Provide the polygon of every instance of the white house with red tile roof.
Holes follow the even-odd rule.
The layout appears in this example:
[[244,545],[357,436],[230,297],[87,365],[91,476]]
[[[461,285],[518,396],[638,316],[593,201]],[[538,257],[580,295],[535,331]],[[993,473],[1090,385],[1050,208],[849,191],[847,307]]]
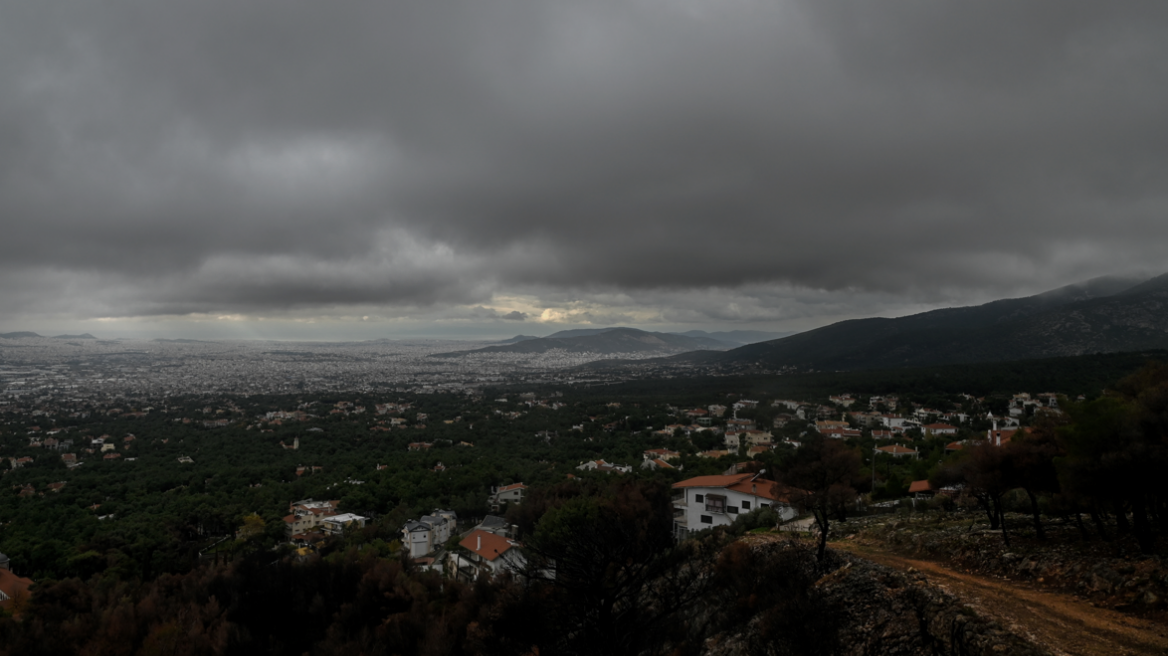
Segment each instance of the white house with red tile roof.
[[492,488],[492,493],[488,499],[488,503],[493,511],[498,511],[502,504],[506,503],[515,504],[521,503],[526,493],[527,486],[522,483],[516,483]]
[[919,457],[919,454],[917,450],[911,448],[898,445],[888,445],[890,446],[879,447],[878,451],[882,452],[897,458],[912,457]]
[[593,470],[608,473],[616,472],[617,473],[629,473],[633,470],[631,466],[608,463],[602,459],[601,460],[587,461],[579,465],[576,469],[582,471]]
[[690,533],[717,526],[730,525],[739,514],[749,512],[760,507],[773,507],[783,520],[793,519],[797,513],[789,504],[786,495],[781,492],[775,482],[760,478],[758,474],[745,474],[699,476],[673,484],[674,522],[675,534],[682,539]]
[[475,529],[458,543],[467,552],[451,551],[450,561],[458,579],[468,583],[484,576],[493,576],[505,571],[522,567],[524,559],[519,549],[519,543],[483,529]]
[[312,498],[291,503],[289,507],[290,514],[283,518],[285,525],[285,532],[288,537],[305,533],[321,527],[325,519],[338,514],[337,509],[340,500],[322,501],[314,501]]

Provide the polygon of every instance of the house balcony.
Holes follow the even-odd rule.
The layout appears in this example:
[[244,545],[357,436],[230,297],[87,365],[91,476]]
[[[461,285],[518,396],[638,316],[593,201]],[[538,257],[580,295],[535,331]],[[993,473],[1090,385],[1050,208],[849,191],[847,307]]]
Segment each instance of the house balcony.
[[686,497],[683,493],[682,495],[677,495],[672,497],[672,502],[675,507],[687,507]]

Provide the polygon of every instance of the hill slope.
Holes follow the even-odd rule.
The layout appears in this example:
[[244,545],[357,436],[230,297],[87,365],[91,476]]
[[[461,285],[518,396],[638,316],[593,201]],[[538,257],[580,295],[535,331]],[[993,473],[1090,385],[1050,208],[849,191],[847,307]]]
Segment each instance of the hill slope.
[[1100,278],[1029,297],[997,301],[979,306],[945,309],[894,319],[866,319],[846,321],[781,339],[746,346],[721,354],[693,354],[688,361],[705,364],[780,368],[845,370],[971,362],[986,362],[1095,353],[1168,348],[1168,274],[1143,282],[1119,278]]

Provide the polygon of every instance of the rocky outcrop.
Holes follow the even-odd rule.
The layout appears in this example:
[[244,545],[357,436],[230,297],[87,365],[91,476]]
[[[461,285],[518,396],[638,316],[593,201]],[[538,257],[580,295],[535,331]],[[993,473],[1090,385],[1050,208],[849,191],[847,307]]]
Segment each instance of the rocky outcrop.
[[1014,634],[995,622],[979,616],[954,597],[926,581],[923,575],[914,572],[904,573],[860,559],[848,559],[848,563],[816,584],[826,597],[843,615],[837,653],[843,656],[924,655],[935,656],[987,654],[1035,655],[1048,653]]
[[[994,621],[980,616],[958,599],[929,582],[919,573],[911,571],[906,573],[838,552],[832,556],[835,567],[812,584],[813,599],[820,613],[829,613],[833,619],[830,635],[824,633],[824,643],[818,653],[846,656],[965,656],[1000,654],[1035,656],[1049,653]],[[793,650],[780,639],[766,640],[760,617],[756,617],[741,630],[708,638],[703,653],[707,656],[743,656],[761,653],[774,654],[805,653]]]

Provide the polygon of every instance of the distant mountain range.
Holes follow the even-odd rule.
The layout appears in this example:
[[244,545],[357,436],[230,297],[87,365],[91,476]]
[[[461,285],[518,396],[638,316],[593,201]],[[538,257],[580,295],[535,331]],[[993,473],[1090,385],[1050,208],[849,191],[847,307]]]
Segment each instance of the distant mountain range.
[[757,331],[724,331],[711,333],[698,330],[676,333],[649,332],[627,327],[609,327],[605,328],[577,329],[560,331],[542,338],[521,334],[483,349],[457,353],[488,352],[532,353],[560,349],[576,352],[619,353],[678,353],[699,350],[724,350],[766,340],[771,340],[792,334]]
[[647,354],[668,355],[701,350],[725,350],[729,345],[709,337],[693,337],[668,333],[650,332],[624,327],[612,328],[568,330],[555,333],[543,338],[518,336],[506,344],[495,345],[475,350],[438,354],[434,357],[450,357],[484,353],[542,353],[555,350],[580,353],[617,354]]
[[[18,332],[0,333],[0,338],[9,339],[40,338],[45,338],[35,332],[23,331]],[[87,333],[77,335],[59,335],[51,337],[53,339],[97,339],[96,337]]]
[[943,309],[895,319],[875,318],[845,321],[780,339],[748,345],[722,353],[688,354],[672,359],[678,363],[747,369],[848,370],[998,361],[1168,348],[1168,273],[1148,280],[1113,277],[1098,278],[1025,298],[1001,300],[978,306]]

